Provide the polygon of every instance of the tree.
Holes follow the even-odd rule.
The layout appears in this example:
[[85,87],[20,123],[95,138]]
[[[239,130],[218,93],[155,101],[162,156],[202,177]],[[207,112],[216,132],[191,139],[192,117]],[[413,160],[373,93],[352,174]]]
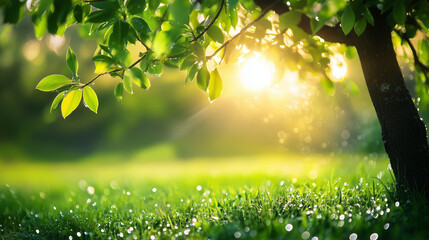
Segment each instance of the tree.
[[[417,88],[424,103],[427,99],[429,63],[429,3],[425,0],[394,0],[390,1],[374,0],[289,0],[171,0],[71,0],[50,0],[28,1],[13,0],[0,2],[3,9],[4,23],[17,23],[26,11],[31,15],[36,37],[41,38],[46,32],[62,35],[67,27],[76,24],[87,30],[89,35],[98,41],[99,45],[92,59],[95,63],[97,76],[85,82],[78,74],[78,64],[74,52],[69,48],[66,61],[73,77],[51,75],[41,80],[37,87],[41,91],[58,92],[51,106],[51,111],[61,103],[61,111],[64,118],[73,112],[83,100],[89,109],[97,113],[99,103],[96,94],[90,86],[103,74],[121,79],[113,91],[115,96],[120,102],[125,91],[132,94],[134,85],[146,89],[151,86],[145,73],[160,74],[165,66],[187,71],[186,83],[195,79],[199,88],[208,94],[210,101],[220,97],[222,89],[222,79],[216,67],[209,69],[209,61],[216,66],[224,62],[235,61],[243,52],[241,48],[262,52],[277,62],[278,77],[287,69],[298,72],[303,79],[308,72],[318,72],[322,86],[329,92],[334,86],[330,69],[330,57],[340,51],[352,58],[357,51],[370,95],[382,129],[382,137],[398,186],[415,190],[429,194],[429,151],[425,126],[406,87],[397,59],[395,49],[406,48],[411,52],[403,58],[412,58]],[[127,48],[131,43],[142,46],[139,58],[133,60]],[[353,89],[353,83],[345,78],[345,83]],[[417,49],[413,44],[418,40]]]

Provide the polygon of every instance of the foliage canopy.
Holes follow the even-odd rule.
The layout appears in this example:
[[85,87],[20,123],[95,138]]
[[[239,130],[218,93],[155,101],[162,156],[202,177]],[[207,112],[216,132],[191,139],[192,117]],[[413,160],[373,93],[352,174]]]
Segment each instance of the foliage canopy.
[[[12,0],[0,1],[0,5],[3,9],[4,23],[18,23],[26,11],[31,16],[37,38],[41,38],[46,32],[62,36],[68,27],[76,24],[81,26],[90,38],[96,39],[99,44],[92,59],[96,66],[96,75],[93,79],[81,78],[78,73],[79,67],[75,53],[70,48],[67,52],[66,61],[71,74],[71,78],[59,75],[48,76],[40,81],[36,88],[41,91],[58,92],[51,106],[51,111],[61,105],[62,114],[64,118],[73,112],[82,100],[90,110],[97,112],[98,106],[97,95],[90,86],[101,76],[106,74],[120,79],[113,91],[117,100],[122,101],[124,92],[133,93],[133,86],[148,89],[150,84],[147,74],[161,75],[165,67],[176,68],[187,72],[186,83],[196,80],[198,88],[207,93],[211,102],[220,96],[222,91],[222,79],[216,67],[223,62],[235,62],[239,56],[248,54],[253,51],[262,52],[277,63],[276,79],[280,79],[285,70],[297,71],[302,79],[309,73],[321,73],[320,83],[330,93],[334,86],[333,81],[343,81],[348,90],[355,91],[356,85],[348,79],[334,79],[331,70],[331,57],[340,52],[352,59],[356,54],[356,48],[346,47],[355,38],[363,34],[368,25],[374,25],[373,8],[378,9],[386,18],[393,32],[393,37],[396,47],[409,46],[411,50],[417,72],[416,76],[418,92],[422,94],[422,99],[426,101],[427,86],[426,82],[429,62],[429,3],[425,0],[396,0],[392,1],[370,0],[314,0],[268,1],[264,4],[255,0],[97,0],[32,0],[26,1]],[[141,46],[138,59],[133,59],[128,49],[131,44]],[[287,10],[279,15],[270,10],[278,4],[287,5]],[[419,36],[417,48],[413,46],[410,39]],[[307,28],[303,23],[309,23]],[[411,57],[404,53],[404,57]],[[343,38],[337,39],[340,34]]]

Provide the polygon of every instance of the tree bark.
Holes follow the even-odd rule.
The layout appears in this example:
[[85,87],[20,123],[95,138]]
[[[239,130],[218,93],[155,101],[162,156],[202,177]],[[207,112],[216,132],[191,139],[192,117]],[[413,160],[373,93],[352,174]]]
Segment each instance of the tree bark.
[[359,37],[356,45],[369,93],[380,123],[382,130],[382,139],[387,153],[390,159],[392,169],[394,173],[399,188],[416,190],[424,193],[429,197],[429,150],[427,140],[426,126],[420,117],[409,93],[405,85],[404,80],[397,61],[391,38],[391,30],[382,16],[377,16],[376,22],[374,27],[368,25],[364,34]]

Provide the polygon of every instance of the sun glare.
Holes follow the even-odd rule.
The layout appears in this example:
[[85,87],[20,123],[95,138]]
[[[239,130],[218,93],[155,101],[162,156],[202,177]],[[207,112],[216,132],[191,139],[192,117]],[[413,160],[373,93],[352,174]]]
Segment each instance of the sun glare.
[[340,81],[346,76],[347,72],[347,65],[342,55],[338,54],[336,54],[330,58],[330,60],[331,74],[334,81]]
[[242,84],[245,89],[252,92],[259,92],[269,88],[274,80],[275,68],[274,64],[266,59],[259,55],[256,55],[246,60],[245,60],[241,67],[240,75]]

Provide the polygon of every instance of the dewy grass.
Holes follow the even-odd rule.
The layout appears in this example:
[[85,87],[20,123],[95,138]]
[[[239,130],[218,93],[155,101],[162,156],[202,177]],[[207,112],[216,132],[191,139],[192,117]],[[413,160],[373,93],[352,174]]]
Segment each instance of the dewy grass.
[[[412,196],[398,198],[392,186],[393,182],[388,172],[386,160],[362,156],[341,156],[342,161],[323,155],[309,159],[301,158],[300,162],[295,159],[288,161],[274,158],[222,160],[218,159],[164,162],[160,165],[136,162],[107,165],[103,165],[96,161],[92,164],[85,163],[49,165],[35,163],[24,164],[1,164],[3,185],[0,188],[0,239],[312,239],[427,239],[429,235],[427,228],[429,224],[427,203]],[[31,183],[25,184],[25,179],[35,179]],[[44,179],[40,176],[50,176]]]

